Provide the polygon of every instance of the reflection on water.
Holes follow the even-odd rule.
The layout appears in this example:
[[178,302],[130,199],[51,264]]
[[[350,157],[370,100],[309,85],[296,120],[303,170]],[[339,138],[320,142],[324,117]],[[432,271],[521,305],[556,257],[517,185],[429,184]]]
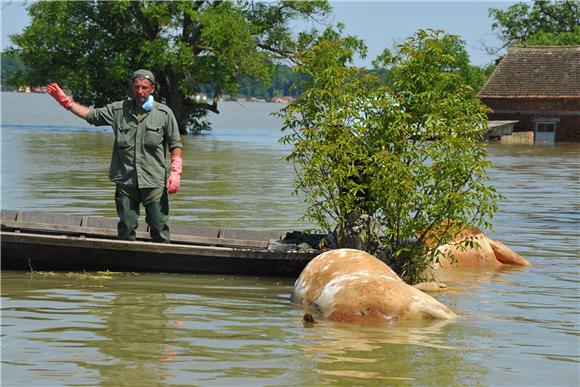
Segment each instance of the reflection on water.
[[[388,329],[373,327],[354,327],[322,322],[311,327],[303,325],[300,315],[288,301],[292,279],[207,276],[149,275],[103,278],[34,273],[3,273],[3,377],[5,381],[42,385],[52,382],[59,384],[95,384],[115,386],[121,381],[130,381],[129,385],[193,384],[208,385],[310,385],[314,383],[373,385],[378,379],[386,382],[409,381],[421,384],[436,380],[441,385],[460,384],[467,380],[480,380],[480,371],[475,372],[462,342],[457,343],[457,335],[464,341],[473,335],[460,323],[435,321],[402,324]],[[434,359],[445,364],[449,371],[431,376]]]
[[[294,279],[206,276],[142,275],[97,279],[91,277],[2,272],[2,385],[10,385],[266,385],[483,385],[571,386],[580,384],[579,277],[580,226],[580,149],[576,143],[542,147],[490,144],[488,148],[494,167],[490,172],[492,181],[506,198],[493,222],[496,229],[487,233],[516,250],[535,265],[530,268],[451,274],[446,278],[448,290],[435,296],[460,316],[456,322],[403,324],[388,328],[354,327],[322,322],[306,327],[288,299]],[[304,208],[299,198],[291,196],[293,168],[279,159],[289,150],[277,143],[279,123],[267,114],[282,105],[223,103],[221,115],[213,116],[215,131],[208,135],[186,138],[182,191],[171,199],[172,221],[203,225],[278,230],[299,229],[310,226],[297,219]],[[91,128],[52,102],[46,95],[2,94],[2,208],[114,216],[112,184],[106,179],[113,137],[108,130]],[[28,114],[31,105],[38,108],[37,114]]]
[[[455,323],[447,321],[422,321],[424,322],[406,323],[390,327],[387,335],[384,328],[336,325],[327,322],[306,331],[304,338],[307,344],[302,347],[304,358],[316,364],[316,370],[322,379],[331,384],[350,379],[353,384],[375,385],[377,380],[390,385],[398,381],[410,381],[414,384],[425,384],[433,375],[425,374],[419,359],[432,357],[439,362],[447,364],[456,363],[466,363],[462,358],[462,349],[449,346],[449,325]],[[443,373],[436,377],[437,384],[442,385],[458,384],[462,381],[456,377],[466,378],[466,375],[458,369],[450,373]],[[428,364],[433,365],[430,360]]]
[[145,293],[117,292],[107,306],[102,308],[96,308],[94,312],[102,323],[102,328],[95,331],[95,340],[87,340],[85,345],[90,348],[96,348],[104,359],[95,364],[84,359],[76,362],[77,366],[89,370],[95,370],[100,376],[100,385],[117,386],[119,380],[130,381],[141,385],[148,383],[159,386],[163,380],[171,377],[161,364],[171,357],[171,348],[165,343],[169,340],[171,332],[165,314],[167,307],[167,299],[163,293]]

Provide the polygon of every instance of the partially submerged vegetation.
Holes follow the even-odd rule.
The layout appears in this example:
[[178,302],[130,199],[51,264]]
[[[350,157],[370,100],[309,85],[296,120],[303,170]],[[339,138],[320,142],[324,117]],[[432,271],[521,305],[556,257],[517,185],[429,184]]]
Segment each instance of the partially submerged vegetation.
[[304,93],[288,106],[281,115],[284,120],[282,143],[294,145],[287,159],[297,166],[296,192],[303,194],[307,205],[305,218],[313,222],[327,234],[330,247],[356,247],[381,257],[407,281],[413,283],[423,280],[428,270],[440,258],[436,245],[444,244],[454,238],[457,230],[472,226],[488,228],[499,196],[489,183],[486,168],[490,166],[482,139],[487,127],[486,108],[476,97],[467,82],[468,59],[463,42],[456,36],[432,30],[421,30],[398,46],[395,52],[387,50],[374,63],[389,69],[389,79],[380,78],[352,65],[354,55],[366,51],[363,43],[355,39],[340,37],[340,32],[328,29],[315,46],[303,52],[298,70],[307,74],[311,81],[303,85]]

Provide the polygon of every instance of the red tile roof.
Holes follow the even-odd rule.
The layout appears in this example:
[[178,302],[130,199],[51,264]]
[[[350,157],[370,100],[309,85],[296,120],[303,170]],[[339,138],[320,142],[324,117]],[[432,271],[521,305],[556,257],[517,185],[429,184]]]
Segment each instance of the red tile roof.
[[512,46],[496,68],[478,95],[481,98],[580,98],[580,46],[534,46],[530,47]]

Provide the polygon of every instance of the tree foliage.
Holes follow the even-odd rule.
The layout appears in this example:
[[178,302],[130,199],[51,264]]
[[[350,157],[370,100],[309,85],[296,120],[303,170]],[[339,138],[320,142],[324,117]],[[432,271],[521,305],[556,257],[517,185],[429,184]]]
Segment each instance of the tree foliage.
[[1,75],[0,79],[2,83],[1,85],[3,91],[8,91],[17,89],[22,83],[16,78],[17,74],[21,74],[25,72],[26,68],[24,64],[17,54],[9,52],[2,52],[0,57],[1,67]]
[[[301,33],[295,39],[289,24],[292,20],[326,15],[330,8],[326,1],[297,2],[293,1],[266,2],[238,1],[120,1],[34,2],[28,9],[32,23],[20,34],[12,36],[17,51],[30,70],[24,75],[26,82],[36,86],[55,80],[73,92],[74,99],[85,104],[101,105],[117,99],[128,91],[128,80],[132,71],[139,68],[148,68],[156,74],[159,86],[159,97],[171,107],[175,114],[182,133],[188,128],[194,131],[208,127],[203,119],[208,111],[218,113],[218,100],[223,93],[236,94],[240,77],[265,81],[271,77],[272,62],[292,57],[299,43],[311,39],[309,33]],[[214,93],[209,103],[201,103],[189,97],[209,86]]]
[[[353,230],[366,229],[363,249],[382,256],[410,282],[417,282],[439,257],[436,249],[428,247],[427,240],[435,243],[431,247],[449,241],[456,230],[441,225],[491,227],[489,222],[496,209],[498,195],[488,181],[486,168],[490,166],[482,139],[487,126],[486,107],[475,97],[473,89],[466,82],[469,72],[464,44],[457,36],[444,34],[439,31],[420,31],[397,47],[394,53],[387,50],[375,62],[389,69],[388,77],[381,77],[352,66],[352,58],[362,47],[352,40],[340,39],[336,33],[327,32],[317,44],[303,52],[298,70],[308,75],[311,81],[303,86],[305,91],[280,114],[284,119],[282,142],[294,145],[287,159],[294,162],[297,171],[296,192],[303,195],[308,207],[304,216],[334,238],[334,247],[351,247],[360,241],[352,240]],[[379,223],[378,229],[373,227],[372,222]]]
[[291,67],[283,64],[279,64],[274,67],[272,81],[268,84],[256,80],[250,79],[246,77],[240,80],[239,85],[239,95],[247,97],[253,97],[262,98],[269,100],[274,97],[289,96],[297,97],[303,90],[297,85],[304,80],[305,75],[299,72],[294,72]]
[[504,44],[501,48],[493,50],[496,52],[510,45],[580,45],[580,3],[576,0],[566,0],[554,1],[536,0],[532,5],[525,3],[518,3],[510,6],[507,10],[495,9],[490,9],[489,14],[495,20],[492,24],[492,30],[496,31],[499,38]]

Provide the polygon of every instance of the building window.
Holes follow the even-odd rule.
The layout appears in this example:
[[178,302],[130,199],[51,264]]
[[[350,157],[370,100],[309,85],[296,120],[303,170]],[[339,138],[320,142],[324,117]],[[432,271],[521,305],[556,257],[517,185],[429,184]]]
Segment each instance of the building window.
[[535,131],[541,133],[551,132],[555,132],[556,128],[556,122],[536,122],[535,125]]
[[559,123],[555,120],[539,120],[534,122],[535,138],[535,143],[545,143],[550,144],[554,143],[556,135],[557,123]]

